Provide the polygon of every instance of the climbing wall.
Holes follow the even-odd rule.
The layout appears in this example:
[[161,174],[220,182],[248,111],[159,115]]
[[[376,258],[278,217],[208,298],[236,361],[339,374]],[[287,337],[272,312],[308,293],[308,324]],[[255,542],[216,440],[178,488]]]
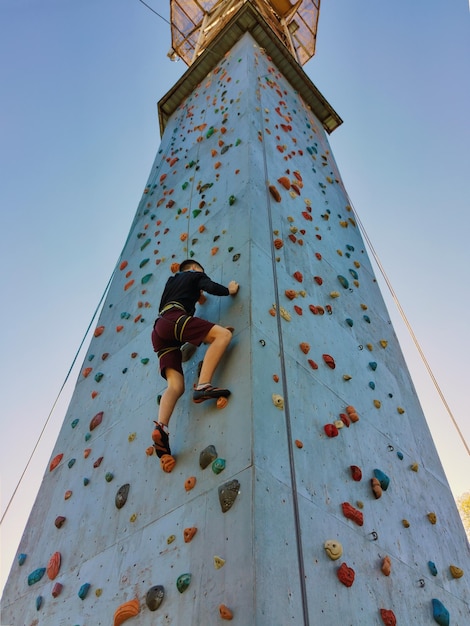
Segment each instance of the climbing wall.
[[[461,523],[392,327],[323,128],[303,100],[248,33],[180,103],[168,123],[85,360],[73,396],[1,601],[4,624],[97,626],[111,624],[218,624],[228,619],[241,626],[317,625],[328,626],[470,624],[469,549]],[[212,279],[227,285],[232,278],[242,285],[236,298],[208,296],[198,309],[199,315],[235,328],[233,339],[213,382],[233,390],[227,406],[218,409],[215,403],[192,404],[190,391],[205,349],[202,345],[184,364],[187,392],[177,405],[169,429],[176,464],[171,473],[164,473],[151,447],[152,424],[164,386],[149,339],[163,286],[182,259],[190,256],[201,262]]]

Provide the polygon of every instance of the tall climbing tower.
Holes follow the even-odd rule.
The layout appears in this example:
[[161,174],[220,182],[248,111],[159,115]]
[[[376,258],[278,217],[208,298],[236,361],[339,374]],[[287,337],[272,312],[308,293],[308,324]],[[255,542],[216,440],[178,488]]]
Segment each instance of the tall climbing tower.
[[[83,365],[69,408],[9,576],[2,601],[2,624],[21,625],[217,625],[228,619],[241,626],[458,625],[470,624],[469,549],[462,525],[386,309],[327,139],[342,121],[301,68],[313,56],[320,0],[171,0],[172,48],[169,54],[184,59],[189,69],[158,104],[162,139]],[[163,286],[183,258],[199,259],[213,279],[226,285],[233,278],[242,285],[236,299],[208,297],[198,310],[201,316],[235,328],[233,341],[217,372],[216,383],[233,391],[226,407],[212,403],[193,405],[189,391],[179,400],[170,427],[176,466],[164,473],[152,451],[150,435],[163,385],[149,339]],[[187,353],[184,366],[187,388],[193,386],[205,347]]]

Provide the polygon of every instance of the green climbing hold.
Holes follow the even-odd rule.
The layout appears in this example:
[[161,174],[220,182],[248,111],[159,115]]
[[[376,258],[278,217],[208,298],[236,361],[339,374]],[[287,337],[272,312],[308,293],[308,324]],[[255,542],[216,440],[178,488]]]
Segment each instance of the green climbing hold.
[[143,259],[139,265],[140,268],[144,267],[149,261],[149,258],[145,258],[147,259]]
[[176,585],[179,592],[182,593],[189,587],[191,580],[191,575],[190,573],[187,573],[180,575],[177,580]]
[[347,279],[343,276],[341,275],[337,275],[338,281],[339,281],[343,288],[347,289],[349,287],[349,283]]
[[231,206],[235,203],[236,199],[234,195],[231,195],[229,198],[229,205]]
[[88,357],[88,361],[92,361],[93,360],[95,355],[94,354],[90,354]]
[[150,244],[151,240],[149,237],[141,246],[140,249],[142,251]]
[[77,459],[73,458],[69,460],[68,465],[69,468],[72,468],[76,461],[76,460]]
[[354,277],[353,278],[357,280],[358,278],[358,273],[353,269],[349,269],[350,274]]
[[194,209],[192,212],[193,218],[195,218],[201,213],[201,209]]
[[96,382],[100,382],[102,379],[104,375],[103,373],[99,372],[95,375],[94,379]]
[[144,365],[148,364],[149,360],[149,358],[142,358],[141,361],[142,364]]
[[130,317],[130,313],[126,312],[121,312],[120,316],[122,320],[123,319],[129,319]]
[[214,128],[212,125],[208,130],[206,134],[206,138],[210,138],[214,132]]
[[76,418],[72,421],[71,426],[74,429],[77,425],[79,423],[79,419],[77,418]]
[[151,273],[146,275],[141,279],[141,283],[143,284],[146,284],[152,278],[153,274],[154,273]]

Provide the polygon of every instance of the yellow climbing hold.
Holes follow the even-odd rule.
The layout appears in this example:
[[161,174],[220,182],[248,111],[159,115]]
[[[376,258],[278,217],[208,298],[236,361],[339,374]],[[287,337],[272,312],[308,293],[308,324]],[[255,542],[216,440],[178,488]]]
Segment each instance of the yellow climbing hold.
[[385,349],[388,345],[388,342],[389,341],[381,339],[379,343],[380,343],[381,347]]
[[400,414],[404,414],[405,412],[405,410],[401,407],[397,407],[397,412]]
[[375,398],[373,402],[374,406],[378,409],[381,408],[381,401],[380,401],[376,399]]
[[333,292],[329,292],[331,293],[329,294],[331,298],[338,298],[340,295],[341,294],[337,291],[331,291]]
[[225,565],[225,561],[223,558],[216,556],[214,556],[213,560],[215,569],[219,569],[221,568]]
[[281,395],[277,394],[272,394],[272,400],[274,405],[278,408],[282,410],[284,407],[284,400]]
[[464,572],[462,569],[454,565],[450,565],[449,568],[451,574],[453,578],[460,578],[463,576]]

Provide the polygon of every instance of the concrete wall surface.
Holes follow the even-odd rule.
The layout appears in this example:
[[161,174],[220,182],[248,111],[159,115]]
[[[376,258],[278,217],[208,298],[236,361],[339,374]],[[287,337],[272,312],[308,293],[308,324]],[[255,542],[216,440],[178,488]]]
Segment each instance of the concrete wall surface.
[[[226,605],[238,626],[322,625],[372,626],[395,623],[405,626],[445,623],[447,609],[452,626],[470,625],[470,548],[389,318],[323,127],[248,32],[182,103],[168,123],[77,383],[53,456],[63,455],[55,470],[48,467],[2,598],[2,624],[35,626],[168,625],[214,625],[223,623],[219,607]],[[187,392],[178,402],[169,428],[176,465],[171,473],[163,472],[155,455],[146,454],[164,385],[149,338],[165,283],[175,264],[190,255],[201,262],[212,279],[223,284],[236,279],[241,287],[236,297],[210,297],[197,309],[200,316],[236,329],[213,382],[233,391],[226,408],[218,409],[214,402],[192,404],[191,391],[205,349],[202,345],[184,365]],[[226,465],[221,474],[200,466],[200,453],[211,444]],[[157,585],[164,586],[163,602],[154,612],[146,603],[147,591]],[[223,513],[219,497],[219,488],[234,489],[234,505]],[[128,500],[119,510],[114,502],[119,488],[129,484]],[[180,593],[176,582],[182,574],[191,574],[189,586]],[[185,528],[198,529],[190,542],[183,541]],[[91,431],[91,419],[102,411],[102,422]],[[186,491],[187,477],[196,477],[195,488]]]

